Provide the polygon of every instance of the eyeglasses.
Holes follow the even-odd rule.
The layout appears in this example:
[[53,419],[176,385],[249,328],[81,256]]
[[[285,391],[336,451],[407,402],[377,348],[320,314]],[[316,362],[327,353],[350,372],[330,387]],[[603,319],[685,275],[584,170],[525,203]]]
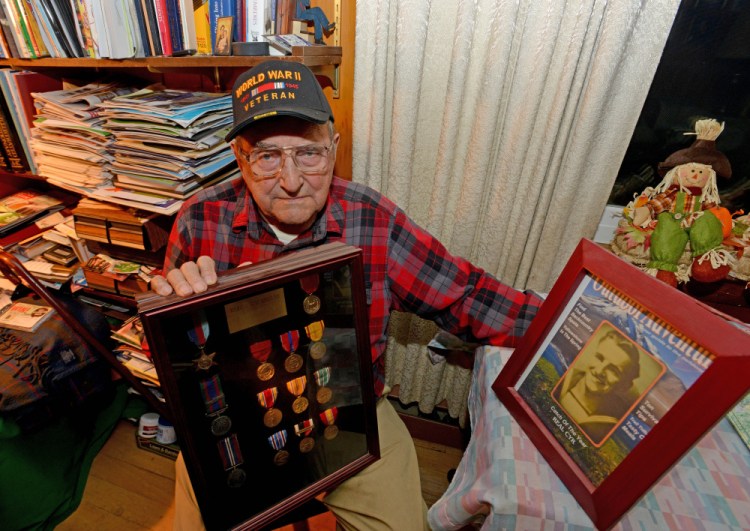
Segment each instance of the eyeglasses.
[[333,147],[333,143],[327,146],[312,144],[298,146],[276,147],[264,147],[256,148],[247,154],[239,149],[239,155],[250,167],[254,175],[262,180],[276,177],[280,174],[285,162],[285,156],[290,156],[299,170],[304,174],[314,174],[321,173],[327,170],[330,161],[329,154]]

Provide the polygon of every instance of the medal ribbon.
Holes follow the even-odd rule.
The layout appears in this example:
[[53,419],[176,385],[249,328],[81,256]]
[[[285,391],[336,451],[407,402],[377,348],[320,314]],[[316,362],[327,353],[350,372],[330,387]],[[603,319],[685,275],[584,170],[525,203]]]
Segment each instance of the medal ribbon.
[[219,376],[215,375],[210,378],[199,381],[201,392],[207,413],[214,413],[227,408],[227,405]]
[[298,346],[299,340],[299,332],[296,330],[292,330],[280,335],[280,339],[283,347],[286,352],[292,353],[296,351]]
[[324,411],[319,414],[321,420],[326,426],[334,424],[336,420],[338,411],[337,412],[337,407],[333,407]]
[[320,387],[324,386],[330,381],[331,369],[330,367],[325,367],[315,371],[313,375],[317,385]]
[[305,330],[308,337],[313,341],[319,341],[323,337],[323,333],[325,328],[324,321],[320,320],[309,324],[310,325],[305,326]]
[[312,419],[308,419],[294,426],[295,432],[296,435],[302,437],[306,435],[314,429],[314,423]]
[[310,276],[300,278],[300,284],[304,292],[309,295],[315,292],[319,285],[319,278],[317,274],[309,275]]
[[306,376],[302,376],[290,381],[286,382],[287,390],[295,396],[300,396],[304,392],[306,385]]
[[272,344],[271,340],[264,340],[250,345],[250,350],[252,357],[262,363],[267,360],[272,350]]
[[281,430],[268,437],[268,441],[271,446],[275,450],[281,450],[285,446],[287,439],[287,430]]
[[207,318],[204,312],[200,311],[197,315],[194,316],[194,327],[192,330],[188,330],[188,335],[190,339],[199,349],[203,350],[209,334],[209,326]]
[[258,403],[263,407],[269,409],[273,407],[278,394],[277,387],[266,389],[259,393],[257,393]]
[[220,440],[217,444],[223,465],[225,470],[230,470],[244,463],[237,437],[235,434],[233,434]]

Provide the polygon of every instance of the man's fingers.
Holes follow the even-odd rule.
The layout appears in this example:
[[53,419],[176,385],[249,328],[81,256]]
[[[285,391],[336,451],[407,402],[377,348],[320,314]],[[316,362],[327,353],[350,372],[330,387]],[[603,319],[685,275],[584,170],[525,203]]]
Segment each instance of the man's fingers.
[[203,255],[199,257],[196,261],[201,276],[207,285],[214,285],[217,281],[215,262],[211,257]]
[[194,293],[201,293],[207,290],[208,285],[201,275],[198,265],[194,262],[186,262],[179,268]]
[[181,269],[173,269],[167,273],[166,278],[167,279],[177,295],[182,297],[190,295],[195,292],[194,291]]
[[159,295],[164,296],[170,295],[173,291],[171,284],[163,277],[159,275],[152,277],[151,284],[151,289]]

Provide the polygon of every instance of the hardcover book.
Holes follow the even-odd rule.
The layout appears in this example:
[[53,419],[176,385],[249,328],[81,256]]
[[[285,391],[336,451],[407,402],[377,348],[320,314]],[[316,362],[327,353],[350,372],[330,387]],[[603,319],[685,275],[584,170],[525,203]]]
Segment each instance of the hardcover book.
[[150,348],[202,514],[208,529],[259,529],[360,471],[379,457],[371,358],[361,250],[339,243],[330,243],[222,273],[217,284],[204,293],[187,297],[161,297],[151,293],[135,297]]

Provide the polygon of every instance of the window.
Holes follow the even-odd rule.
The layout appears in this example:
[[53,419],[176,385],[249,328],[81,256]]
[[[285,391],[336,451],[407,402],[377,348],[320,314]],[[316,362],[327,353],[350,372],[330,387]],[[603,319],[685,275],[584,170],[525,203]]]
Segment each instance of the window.
[[654,186],[662,180],[656,166],[676,151],[690,146],[695,138],[683,133],[693,132],[695,120],[702,118],[713,118],[726,124],[716,143],[717,149],[726,155],[732,166],[732,179],[717,179],[723,205],[733,212],[739,209],[750,211],[750,0],[684,0],[679,8],[663,54],[612,191],[609,203],[625,205],[647,186]]

